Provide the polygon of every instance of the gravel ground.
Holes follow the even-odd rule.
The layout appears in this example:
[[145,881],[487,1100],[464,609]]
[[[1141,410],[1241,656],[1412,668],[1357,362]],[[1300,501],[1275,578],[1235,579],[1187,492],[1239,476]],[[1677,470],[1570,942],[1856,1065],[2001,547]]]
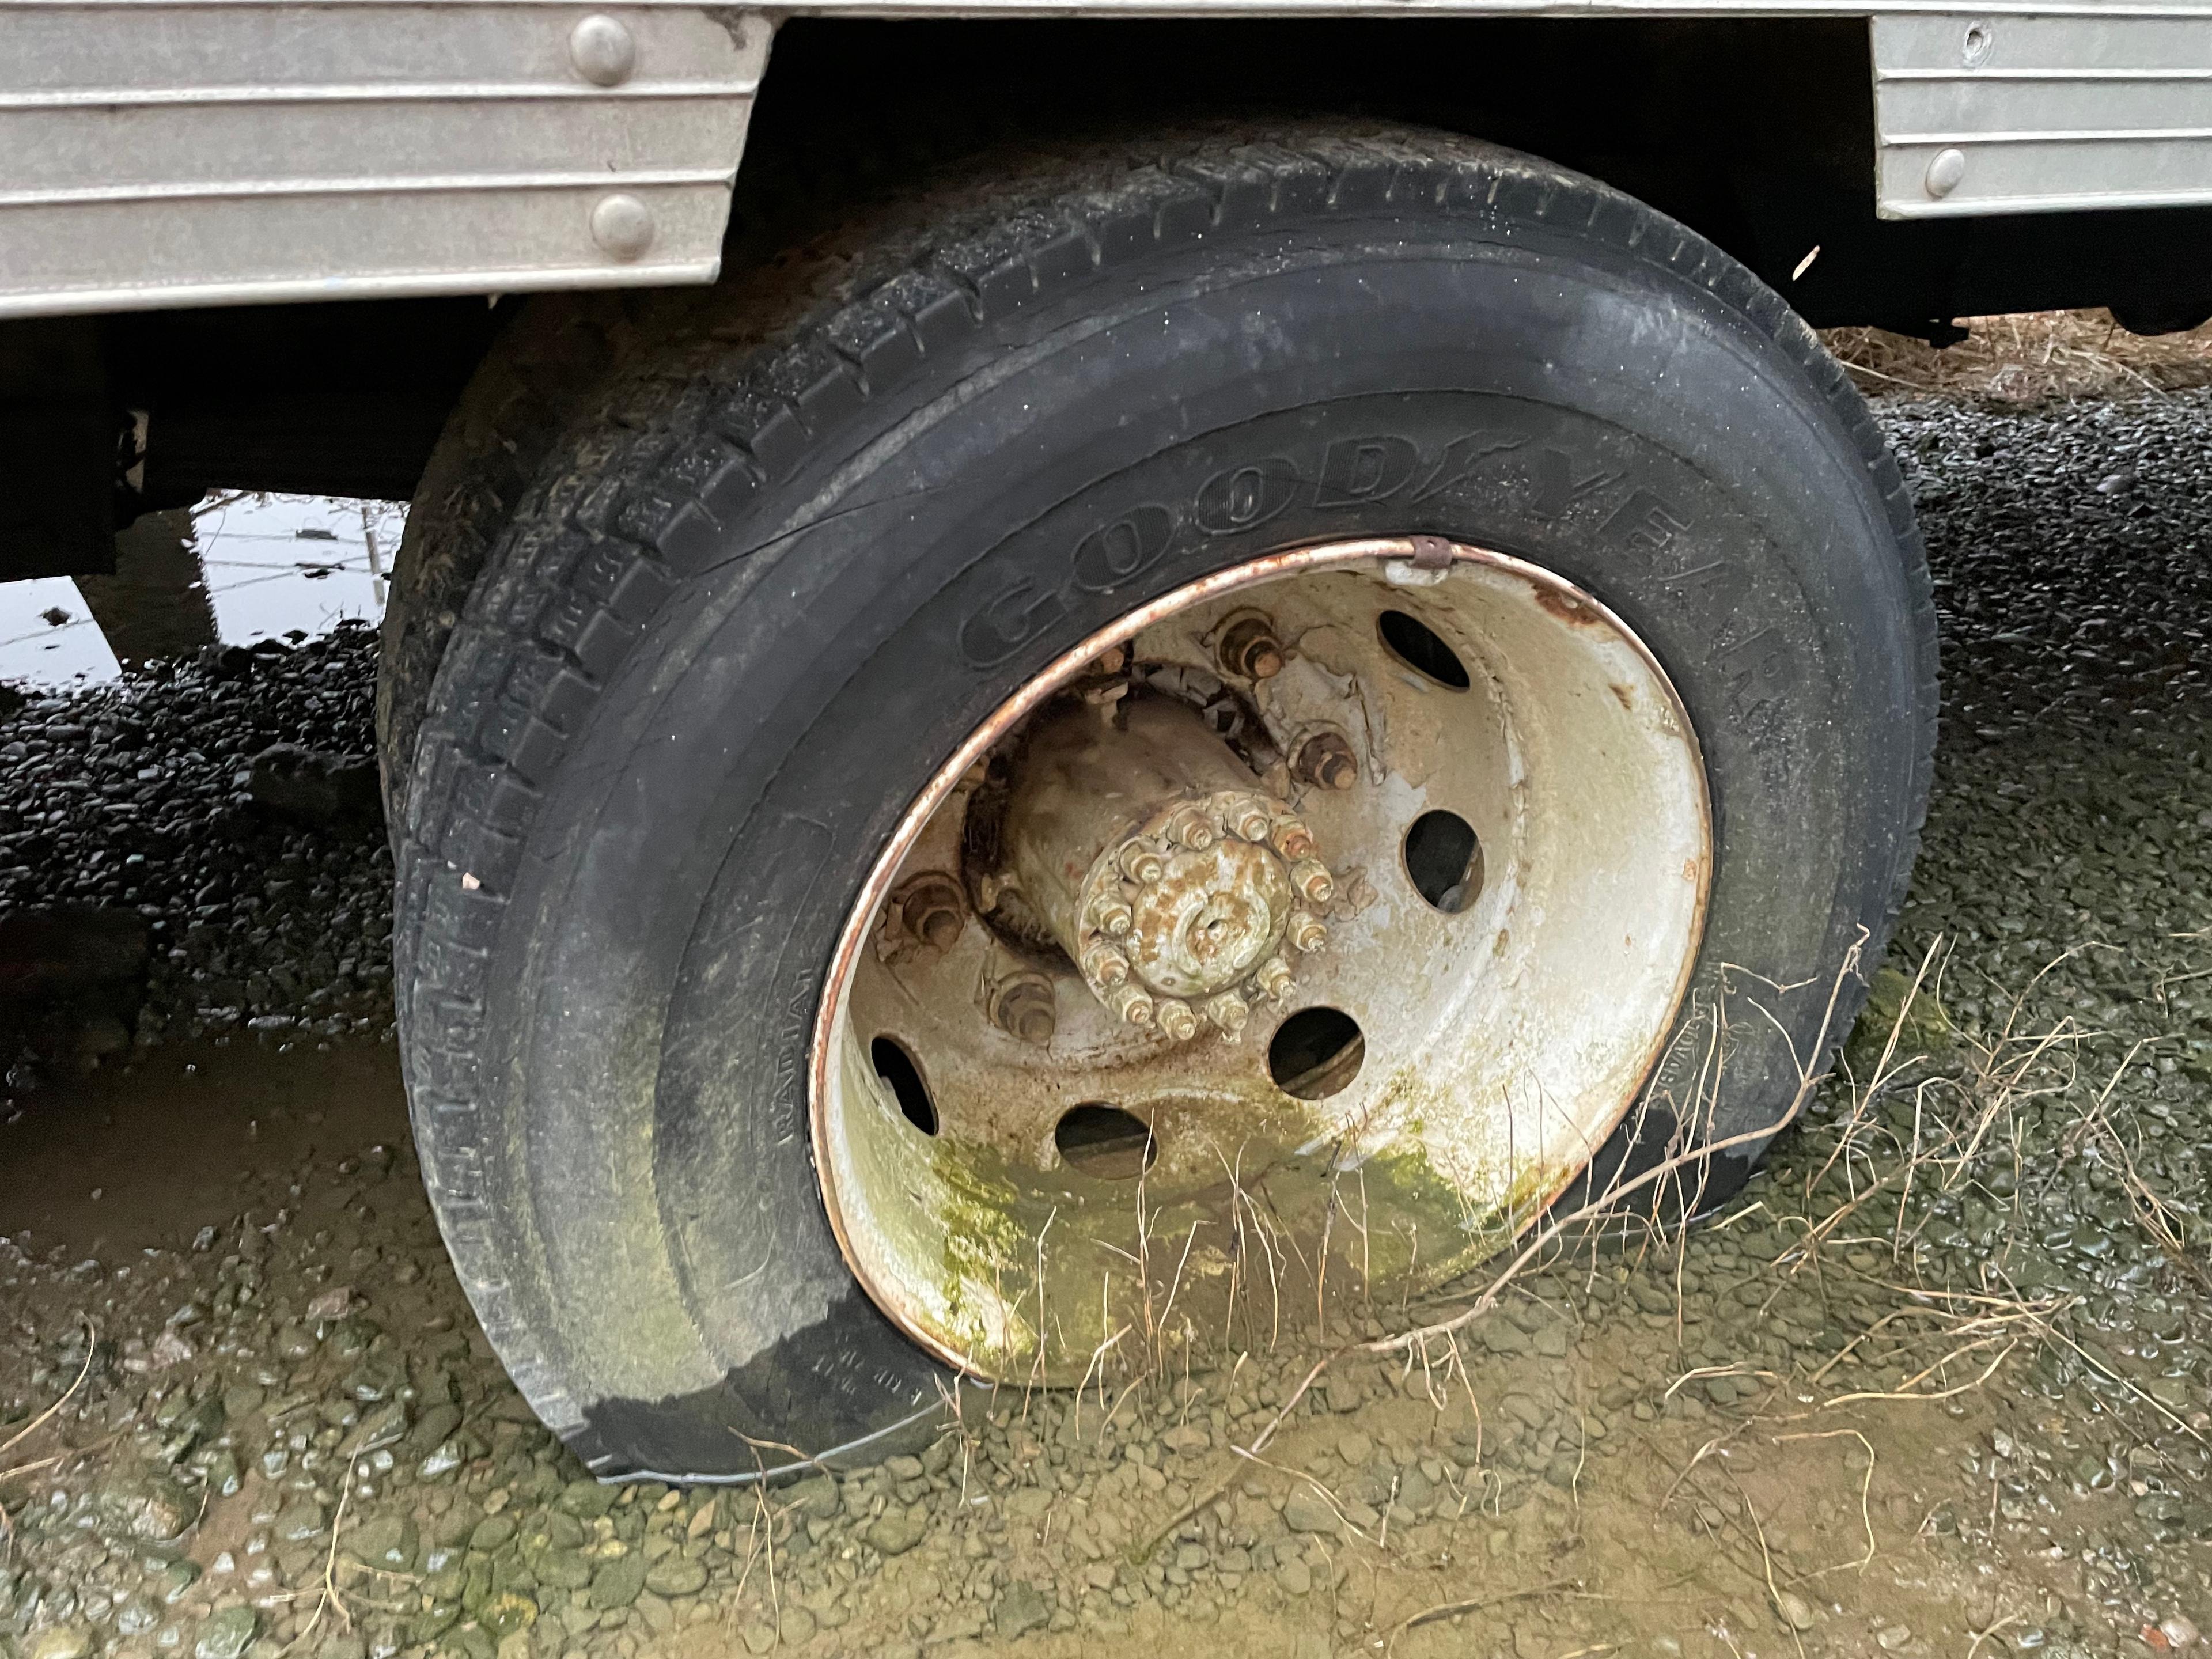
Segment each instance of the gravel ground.
[[[130,1029],[113,1029],[115,1012],[23,1032],[0,1018],[9,1098],[27,1096],[44,1076],[138,1046],[243,1028],[291,1041],[392,1036],[389,855],[373,809],[374,630],[356,623],[292,649],[277,641],[213,648],[133,684],[28,701],[0,722],[0,915],[87,905],[142,922],[146,945],[143,982],[129,986]],[[301,788],[324,763],[346,762],[335,789]]]
[[[1455,1336],[1314,1364],[1289,1341],[1221,1369],[1100,1395],[978,1397],[924,1455],[767,1492],[596,1486],[532,1420],[476,1332],[441,1255],[408,1150],[376,961],[388,926],[375,833],[240,823],[240,771],[275,739],[343,754],[366,745],[368,651],[353,636],[133,691],[27,707],[0,729],[1,904],[89,896],[133,906],[157,929],[135,1054],[58,1062],[0,1134],[0,1284],[9,1325],[0,1332],[0,1656],[510,1659],[747,1653],[1347,1656],[2155,1655],[2194,1648],[2212,1620],[2205,1159],[2212,1106],[2212,392],[2008,410],[1929,402],[1886,404],[1936,557],[1948,679],[1935,804],[1903,935],[1839,1073],[1747,1193],[1687,1237],[1580,1244],[1538,1262]],[[1370,1336],[1449,1313],[1465,1297],[1370,1314]],[[132,824],[143,865],[121,863],[110,820]]]

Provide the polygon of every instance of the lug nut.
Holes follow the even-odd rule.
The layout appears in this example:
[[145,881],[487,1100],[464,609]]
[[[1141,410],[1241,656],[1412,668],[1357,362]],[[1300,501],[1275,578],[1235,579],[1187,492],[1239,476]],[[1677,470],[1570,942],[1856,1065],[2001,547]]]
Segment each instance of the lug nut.
[[1233,1037],[1241,1033],[1249,1018],[1249,1007],[1244,999],[1234,991],[1226,991],[1215,995],[1206,1003],[1205,1011],[1209,1020],[1222,1031]]
[[1287,924],[1286,937],[1290,944],[1300,952],[1310,953],[1321,950],[1327,942],[1328,935],[1325,924],[1310,912],[1301,910],[1292,913]]
[[1081,965],[1085,976],[1095,985],[1110,988],[1121,985],[1129,975],[1129,963],[1126,957],[1110,944],[1099,940],[1085,951]]
[[1231,806],[1226,814],[1228,827],[1239,839],[1264,845],[1268,840],[1273,826],[1272,815],[1266,803],[1255,798],[1238,801]]
[[1041,974],[1024,972],[1012,975],[995,988],[992,1016],[1000,1029],[1021,1041],[1038,1046],[1049,1044],[1056,1030],[1056,1000],[1052,981]]
[[1292,973],[1288,964],[1279,956],[1270,957],[1254,972],[1254,981],[1260,991],[1279,1004],[1287,1000],[1292,989]]
[[964,906],[960,887],[950,876],[930,872],[912,882],[900,901],[900,917],[907,929],[917,939],[941,951],[949,950],[957,939],[964,925]]
[[1158,852],[1143,842],[1133,842],[1123,848],[1119,858],[1119,866],[1126,878],[1141,885],[1149,885],[1162,880],[1165,872],[1164,862]]
[[1233,676],[1256,681],[1271,678],[1282,671],[1285,655],[1268,619],[1257,614],[1234,618],[1222,631],[1217,642],[1217,657],[1220,665]]
[[1094,903],[1092,912],[1094,921],[1106,934],[1116,938],[1125,937],[1133,927],[1133,912],[1128,901],[1118,892],[1109,892],[1100,896]]
[[1325,905],[1333,898],[1336,886],[1328,869],[1319,860],[1307,858],[1297,860],[1291,872],[1292,885],[1310,904]]
[[1359,769],[1357,759],[1347,738],[1336,732],[1322,732],[1308,739],[1299,749],[1294,765],[1295,775],[1310,784],[1335,791],[1349,790],[1357,783]]
[[1212,846],[1217,837],[1214,828],[1197,806],[1188,806],[1176,814],[1169,827],[1169,836],[1178,844],[1191,850],[1202,851]]
[[1287,859],[1301,860],[1311,854],[1314,845],[1312,836],[1301,821],[1293,818],[1285,820],[1275,826],[1273,840],[1276,850]]
[[1156,1024],[1165,1035],[1178,1042],[1186,1041],[1195,1035],[1198,1029],[1198,1018],[1187,1002],[1168,998],[1158,1004],[1154,1016]]
[[1125,983],[1119,986],[1111,993],[1108,1000],[1109,1007],[1121,1021],[1128,1024],[1139,1026],[1152,1024],[1154,1015],[1154,1003],[1150,995],[1137,985]]

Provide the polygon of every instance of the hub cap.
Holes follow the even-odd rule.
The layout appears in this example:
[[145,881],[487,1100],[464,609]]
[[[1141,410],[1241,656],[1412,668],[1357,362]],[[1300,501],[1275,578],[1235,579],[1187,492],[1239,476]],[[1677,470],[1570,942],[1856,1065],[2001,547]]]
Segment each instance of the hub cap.
[[1023,688],[960,748],[909,811],[846,926],[817,1017],[812,1054],[813,1131],[825,1202],[850,1266],[879,1306],[933,1352],[981,1376],[1066,1382],[1211,1343],[1244,1347],[1338,1314],[1334,1304],[1464,1271],[1533,1220],[1627,1111],[1665,1042],[1694,958],[1712,860],[1706,792],[1693,732],[1661,668],[1618,618],[1558,577],[1502,556],[1423,538],[1340,544],[1284,554],[1209,578],[1137,611]]

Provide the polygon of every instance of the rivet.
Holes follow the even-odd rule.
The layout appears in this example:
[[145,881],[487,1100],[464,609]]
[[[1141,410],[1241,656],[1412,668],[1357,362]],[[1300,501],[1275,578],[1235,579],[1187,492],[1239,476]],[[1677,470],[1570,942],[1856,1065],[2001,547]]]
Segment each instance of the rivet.
[[611,87],[628,80],[635,65],[635,43],[630,30],[617,19],[603,14],[592,14],[580,20],[570,33],[569,47],[573,64],[581,76],[598,85]]
[[623,261],[635,260],[645,253],[653,241],[654,228],[649,209],[637,198],[623,191],[601,198],[592,211],[589,228],[595,241],[608,255]]
[[1197,1018],[1188,1005],[1179,1000],[1170,999],[1161,1001],[1156,1007],[1154,1022],[1164,1034],[1178,1042],[1186,1041],[1195,1035],[1198,1028]]
[[1961,182],[1966,167],[1966,158],[1963,151],[1954,147],[1938,151],[1929,162],[1924,181],[1925,192],[1931,198],[1941,198],[1950,195]]

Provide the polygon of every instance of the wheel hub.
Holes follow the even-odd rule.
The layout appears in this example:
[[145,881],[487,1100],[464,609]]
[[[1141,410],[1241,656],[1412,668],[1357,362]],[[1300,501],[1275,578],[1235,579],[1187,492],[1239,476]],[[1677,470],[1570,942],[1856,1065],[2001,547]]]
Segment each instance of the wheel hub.
[[1312,833],[1286,804],[1273,796],[1194,708],[1164,697],[1144,696],[1073,706],[1042,720],[1022,760],[1005,829],[1013,855],[1000,885],[1020,893],[1077,967],[1091,993],[1125,1025],[1152,1027],[1175,1042],[1194,1038],[1204,1022],[1232,1036],[1242,1032],[1257,999],[1285,1002],[1293,991],[1292,957],[1321,950],[1328,931],[1318,913],[1335,895],[1335,881],[1315,852]]

